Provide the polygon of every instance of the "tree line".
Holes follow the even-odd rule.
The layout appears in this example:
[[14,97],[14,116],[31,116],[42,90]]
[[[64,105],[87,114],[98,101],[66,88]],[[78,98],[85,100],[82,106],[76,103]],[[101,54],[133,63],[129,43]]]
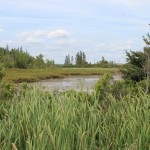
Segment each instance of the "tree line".
[[27,51],[23,51],[22,47],[18,48],[12,48],[10,51],[7,45],[6,48],[0,47],[0,64],[1,64],[6,68],[18,68],[22,69],[37,68],[46,68],[51,66],[55,64],[54,60],[48,60],[44,61],[43,56],[42,54],[37,55],[39,56],[34,57],[30,55]]
[[102,56],[101,60],[100,60],[93,64],[89,63],[86,59],[86,55],[85,52],[80,51],[76,53],[75,57],[70,55],[71,54],[67,54],[65,58],[64,65],[66,67],[73,67],[71,66],[80,67],[97,67],[108,68],[112,67],[116,67],[120,66],[116,64],[112,61],[108,61]]

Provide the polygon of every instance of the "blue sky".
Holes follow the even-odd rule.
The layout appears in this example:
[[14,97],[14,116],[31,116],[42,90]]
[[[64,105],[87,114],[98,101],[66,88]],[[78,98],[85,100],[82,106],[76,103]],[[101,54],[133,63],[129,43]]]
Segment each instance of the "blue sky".
[[6,0],[4,1],[0,0],[1,5],[0,14],[0,46],[6,46],[7,43],[10,48],[22,46],[24,50],[27,50],[31,55],[35,56],[41,53],[43,54],[45,59],[54,59],[56,63],[64,63],[65,56],[69,53],[74,56],[79,51],[84,51],[87,56],[87,61],[92,63],[100,60],[103,55],[107,60],[121,63],[125,63],[125,50],[130,50],[142,51],[144,44],[142,36],[147,34],[150,29],[148,25],[150,22],[149,10],[150,6],[149,0],[41,0]]

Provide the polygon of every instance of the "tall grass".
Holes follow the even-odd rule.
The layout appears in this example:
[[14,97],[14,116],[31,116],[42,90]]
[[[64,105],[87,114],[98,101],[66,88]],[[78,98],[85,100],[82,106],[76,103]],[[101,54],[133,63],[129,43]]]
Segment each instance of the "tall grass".
[[117,100],[110,95],[106,99],[102,100],[96,98],[96,94],[88,95],[88,94],[76,92],[59,94],[60,95],[41,93],[38,88],[26,92],[19,97],[14,97],[12,100],[8,101],[9,105],[8,109],[6,104],[0,106],[4,111],[3,117],[1,118],[0,125],[0,150],[10,150],[13,146],[13,149],[17,148],[19,150],[83,150],[114,150],[118,149],[123,150],[146,150],[150,149],[150,97],[142,92],[139,97],[130,98],[130,96]]

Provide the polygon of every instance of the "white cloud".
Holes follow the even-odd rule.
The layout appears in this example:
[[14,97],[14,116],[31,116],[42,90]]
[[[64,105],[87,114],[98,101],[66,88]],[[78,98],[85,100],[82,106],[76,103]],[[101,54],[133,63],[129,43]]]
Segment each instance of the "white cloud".
[[70,35],[67,31],[60,29],[53,31],[49,33],[48,32],[48,37],[53,38],[65,38],[69,36]]
[[32,44],[41,44],[42,42],[42,40],[40,39],[35,39],[31,37],[28,37],[26,40],[27,43]]
[[31,37],[34,38],[40,38],[38,37],[45,38],[65,38],[69,36],[70,35],[69,32],[65,31],[67,30],[58,29],[57,30],[51,31],[42,30],[30,31],[25,31],[21,32],[16,36],[20,38],[20,37],[23,38]]
[[[16,41],[22,41],[26,42],[24,44],[26,43],[31,44],[44,44],[44,43],[46,44],[48,40],[51,43],[55,43],[55,46],[57,43],[57,47],[61,45],[66,45],[66,40],[65,40],[70,34],[66,30],[58,29],[53,31],[44,30],[28,31],[24,31],[19,33],[16,37]],[[72,45],[76,41],[68,39],[71,40],[67,43],[72,43]]]

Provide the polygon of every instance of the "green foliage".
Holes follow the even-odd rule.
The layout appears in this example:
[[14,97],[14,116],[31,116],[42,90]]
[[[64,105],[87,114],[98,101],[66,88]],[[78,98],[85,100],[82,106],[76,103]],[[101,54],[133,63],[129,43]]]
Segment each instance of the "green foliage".
[[145,63],[146,61],[145,56],[143,52],[136,52],[132,51],[128,52],[126,50],[127,61],[128,63],[123,66],[120,70],[121,71],[123,75],[122,77],[126,80],[136,82],[138,82],[144,79],[145,79],[146,75],[144,68]]
[[94,89],[96,93],[96,94],[98,97],[98,98],[102,100],[103,99],[106,97],[106,94],[109,94],[111,89],[110,83],[110,79],[112,79],[112,77],[108,74],[103,74],[105,75],[101,78],[99,80],[94,87]]
[[38,68],[42,68],[40,69],[44,68],[45,64],[44,65],[43,55],[42,54],[38,54],[40,55],[36,56],[36,67]]
[[123,66],[125,67],[121,69],[122,74],[123,72],[123,77],[124,79],[129,81],[130,80],[134,82],[138,82],[144,80],[146,77],[147,79],[147,87],[146,91],[148,91],[148,82],[150,78],[150,34],[147,34],[147,37],[143,37],[143,39],[146,45],[147,46],[143,48],[144,52],[138,52],[138,51],[136,52],[132,51],[128,52],[126,51],[127,60],[128,64]]
[[146,58],[145,60],[145,56],[143,52],[137,51],[136,52],[134,51],[127,52],[126,50],[126,53],[127,59],[126,59],[128,63],[129,63],[136,66],[136,67],[143,68],[145,64]]
[[[0,63],[3,63],[6,68],[20,68],[24,69],[31,68],[44,68],[49,67],[49,63],[52,62],[52,61],[48,61],[45,63],[43,59],[43,55],[41,54],[37,55],[39,56],[34,57],[30,55],[27,51],[24,52],[21,46],[21,48],[12,48],[10,51],[8,47],[4,48],[0,47]],[[53,65],[54,65],[54,61],[53,60]]]
[[[85,52],[83,52],[81,51],[77,53],[75,57],[75,66],[80,67],[84,67],[89,64],[88,63],[86,60],[86,57]],[[74,59],[74,58],[72,55],[71,57],[69,53],[67,56],[66,54],[64,65],[66,67],[73,67]]]
[[109,62],[102,56],[102,57],[101,61],[100,61],[96,63],[102,66],[107,66]]
[[[147,80],[143,80],[141,81],[135,84],[137,85],[134,87],[138,87],[143,89],[143,91],[146,91],[147,87]],[[147,94],[150,94],[150,81],[148,81],[148,89]]]
[[2,99],[8,99],[13,97],[15,93],[15,88],[14,84],[10,83],[2,83],[0,86],[1,91],[0,89],[1,100]]
[[135,65],[129,63],[129,64],[124,65],[122,69],[121,70],[121,71],[123,75],[122,74],[123,79],[124,79],[129,82],[129,81],[136,82],[143,81],[141,80],[145,79],[145,73],[143,68],[138,67]]
[[150,100],[150,96],[146,95],[142,92],[139,93],[139,97],[135,96],[135,97],[130,96],[121,98],[116,100],[112,95],[107,95],[106,100],[100,101],[99,100],[96,95],[87,96],[83,93],[74,92],[68,93],[64,93],[61,95],[44,93],[41,89],[26,90],[28,91],[20,96],[11,98],[11,101],[7,101],[7,103],[0,105],[0,107],[3,112],[0,122],[0,149],[12,149],[12,145],[20,150],[27,149],[37,149],[41,150],[50,149],[81,149],[79,150],[86,149],[90,150],[97,149],[124,149],[149,150],[150,132],[149,120],[150,116],[149,109]]
[[150,34],[148,32],[147,37],[143,37],[143,39],[146,45],[150,45]]
[[107,97],[108,99],[108,95],[111,95],[117,99],[120,99],[122,97],[128,95],[126,94],[130,94],[131,88],[133,86],[129,86],[129,84],[128,84],[124,81],[113,81],[112,75],[111,77],[109,74],[105,74],[102,78],[100,78],[98,82],[95,84],[94,89],[95,92],[97,97],[100,101],[106,100]]
[[74,59],[74,57],[72,55],[71,57],[69,53],[67,56],[66,54],[64,65],[64,67],[73,67]]
[[[94,87],[94,90],[98,99],[101,101],[106,100],[108,97],[108,95],[111,95],[117,100],[121,99],[123,97],[128,97],[129,95],[133,97],[138,96],[140,90],[145,91],[146,87],[146,82],[145,80],[135,83],[130,80],[126,81],[123,80],[117,81],[112,80],[112,77],[108,74],[106,74],[101,78],[99,80]],[[149,83],[149,90],[150,88],[150,81]],[[150,93],[150,90],[147,92]]]
[[118,68],[122,65],[117,64],[112,61],[108,61],[102,56],[101,60],[99,61],[95,64],[94,65],[94,66],[104,68],[114,68],[112,67],[117,68]]
[[6,74],[3,66],[1,64],[0,67],[0,82],[5,75]]
[[80,51],[80,52],[77,53],[75,58],[76,64],[77,66],[81,66],[89,63],[86,61],[86,56],[85,52]]
[[146,47],[144,47],[144,52],[146,59],[145,67],[146,77],[147,83],[146,84],[146,88],[145,92],[148,93],[149,92],[149,88],[150,74],[150,34],[147,34],[147,38],[143,37],[143,39],[146,45]]
[[48,60],[47,58],[46,63],[46,68],[51,68],[55,66],[55,64],[54,60]]

